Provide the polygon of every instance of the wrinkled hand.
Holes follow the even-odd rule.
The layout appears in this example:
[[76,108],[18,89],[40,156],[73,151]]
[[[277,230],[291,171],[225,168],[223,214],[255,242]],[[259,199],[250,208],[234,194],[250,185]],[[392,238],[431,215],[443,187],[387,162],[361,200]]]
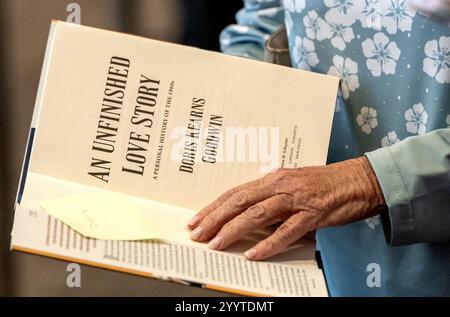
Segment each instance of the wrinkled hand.
[[282,222],[274,233],[245,253],[246,257],[252,260],[260,260],[278,254],[309,232],[321,227],[342,225],[376,215],[385,207],[384,198],[379,184],[366,156],[325,166],[291,169],[280,169],[257,180],[236,187],[228,191],[203,209],[190,220],[188,227],[192,229],[191,238],[198,241],[206,241],[210,240],[209,245],[211,249],[221,250],[242,238],[252,231]]

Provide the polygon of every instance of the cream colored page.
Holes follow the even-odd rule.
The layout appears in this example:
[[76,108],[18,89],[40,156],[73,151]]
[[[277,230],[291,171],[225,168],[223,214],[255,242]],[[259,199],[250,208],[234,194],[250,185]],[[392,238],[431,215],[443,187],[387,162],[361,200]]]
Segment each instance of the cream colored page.
[[[111,226],[106,227],[107,231],[95,230],[100,228],[83,229],[80,233],[90,237],[100,238],[100,237],[117,240],[158,239],[199,246],[205,245],[194,241],[189,238],[189,231],[186,226],[187,221],[194,215],[195,211],[167,204],[108,191],[31,172],[28,176],[21,205],[37,210],[44,208],[48,212],[76,230],[81,228],[76,223],[85,224],[90,221],[84,221],[82,213],[83,209],[89,213],[93,211],[96,216],[100,215],[101,219],[96,219],[97,223],[104,218],[101,213],[107,211],[109,216],[117,230],[112,230]],[[112,196],[115,203],[92,204],[92,201],[104,200],[107,196]],[[134,224],[140,219],[148,225],[139,224],[137,228]],[[117,226],[122,223],[124,227]],[[95,209],[99,206],[101,210]]]
[[[44,202],[51,202],[44,209],[52,215],[87,237],[120,240],[156,239],[208,249],[207,244],[194,241],[189,237],[190,232],[185,224],[196,211],[158,202],[112,192],[35,173],[29,173],[23,198],[21,205],[36,210],[40,210]],[[295,243],[282,255],[274,257],[271,261],[295,264],[306,262],[314,262],[314,253],[315,245],[314,241],[303,239]],[[242,255],[245,251],[271,233],[268,229],[257,231],[247,236],[239,242],[225,251]],[[92,219],[101,225],[96,228],[80,228],[80,224],[89,225]],[[115,203],[111,204],[111,202],[101,203],[104,198],[112,196]],[[112,222],[113,228],[109,225],[102,229],[105,219]],[[100,201],[99,210],[92,204],[92,200]],[[88,219],[83,219],[87,214],[91,214]],[[137,221],[143,222],[136,226]]]
[[110,240],[132,240],[155,239],[162,238],[162,223],[156,219],[151,212],[147,212],[145,208],[142,208],[126,195],[109,193],[105,194],[97,194],[71,195],[57,199],[43,200],[38,203],[41,208],[51,215],[60,220],[84,236],[92,238]]
[[90,239],[82,236],[58,220],[38,209],[22,206],[17,207],[12,236],[12,249],[20,250],[58,257],[71,261],[75,261],[127,272],[167,279],[182,280],[256,294],[275,296],[327,296],[326,286],[321,270],[312,262],[253,262],[246,260],[242,254],[235,254],[214,251],[178,243],[165,243],[148,241],[119,241]]
[[[249,128],[253,132],[263,128],[278,130],[276,139],[267,134],[268,143],[278,144],[277,161],[287,167],[325,164],[338,79],[330,77],[268,64],[122,34],[58,22],[54,30],[54,43],[44,91],[30,168],[32,172],[197,210],[231,187],[262,176],[264,167],[270,165],[259,156],[253,161],[236,162],[238,153],[255,154],[249,149],[234,147],[234,156],[220,160],[217,154],[215,164],[200,161],[205,154],[205,141],[202,137],[181,140],[196,144],[195,154],[199,160],[192,167],[192,173],[180,171],[180,160],[173,153],[192,155],[192,147],[175,152],[180,142],[175,132],[186,130],[197,104],[202,102],[200,123],[206,138],[210,124],[219,129],[218,137],[222,142],[226,137],[227,128]],[[111,115],[102,111],[110,66],[118,72],[128,72],[121,108]],[[104,119],[102,124],[117,129],[107,143],[115,147],[112,153],[92,150],[99,134],[99,124],[102,114],[120,120]],[[157,88],[156,106],[144,106],[139,101],[143,90],[153,94]],[[87,173],[106,170],[91,166],[94,159],[110,162],[100,165],[108,169],[102,180]],[[117,66],[118,58],[129,61],[129,66]],[[150,142],[130,140],[130,134]],[[141,175],[128,170],[143,171]],[[159,84],[150,85],[152,81]]]

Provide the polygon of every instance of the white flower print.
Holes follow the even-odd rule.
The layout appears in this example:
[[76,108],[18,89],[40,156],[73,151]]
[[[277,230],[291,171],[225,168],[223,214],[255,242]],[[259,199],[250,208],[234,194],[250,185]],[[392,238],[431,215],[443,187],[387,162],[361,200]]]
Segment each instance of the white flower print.
[[428,118],[428,115],[421,103],[413,104],[415,105],[405,111],[406,127],[407,131],[413,134],[423,135],[426,131],[426,126]]
[[318,57],[315,51],[315,47],[314,42],[307,38],[303,38],[296,35],[293,53],[293,58],[297,68],[308,70],[317,65],[319,61]]
[[370,229],[375,229],[376,226],[379,225],[380,221],[379,220],[379,215],[378,215],[376,216],[375,216],[365,219],[365,221]]
[[357,74],[358,72],[358,64],[349,58],[345,58],[345,60],[342,56],[336,55],[333,58],[334,65],[329,67],[328,74],[331,75],[337,76],[341,78],[340,85],[341,90],[343,98],[346,99],[349,97],[350,91],[355,91],[359,86],[359,82]]
[[359,19],[363,28],[372,28],[376,30],[381,30],[382,26],[382,16],[383,18],[382,8],[379,0],[364,0],[363,8],[361,11],[361,15]]
[[380,76],[382,72],[387,75],[388,74],[395,74],[396,68],[396,61],[399,59],[401,52],[395,42],[389,42],[389,38],[385,34],[381,32],[377,32],[372,39],[367,39],[362,42],[362,47],[364,55],[368,58],[366,62],[367,67],[371,71],[372,75],[376,77]]
[[446,122],[448,126],[447,128],[450,128],[450,113],[448,116],[447,114],[446,121]]
[[314,10],[308,12],[308,14],[304,16],[303,21],[305,27],[305,31],[308,38],[313,39],[317,39],[319,42],[331,36],[330,27]]
[[352,22],[345,18],[338,15],[333,14],[329,14],[330,12],[325,13],[325,19],[329,26],[329,28],[324,30],[318,33],[324,32],[320,36],[324,38],[331,38],[331,44],[336,48],[342,51],[346,48],[346,43],[350,43],[354,39],[354,35],[353,30],[351,26]]
[[429,75],[430,77],[434,77],[437,82],[442,84],[446,83],[450,83],[450,37],[445,37],[443,36],[439,38],[439,41],[435,40],[429,41],[425,44],[424,51],[427,57],[423,61],[423,71]]
[[324,4],[328,7],[330,8],[334,8],[341,13],[347,14],[347,13],[353,6],[353,1],[351,0],[324,0]]
[[384,136],[381,140],[381,146],[384,147],[392,145],[397,143],[401,141],[400,140],[397,135],[395,131],[390,131],[392,132],[388,132],[387,136]]
[[376,109],[369,107],[365,106],[363,107],[362,107],[359,114],[357,115],[356,120],[358,124],[361,128],[361,130],[367,134],[370,134],[374,128],[378,126],[377,113]]
[[382,21],[383,26],[384,26],[389,34],[396,34],[398,29],[403,32],[407,31],[411,31],[413,21],[413,17],[417,14],[417,10],[413,8],[408,5],[406,0],[391,0],[389,1],[383,1],[384,10],[383,11],[384,15]]
[[352,24],[356,19],[360,12],[360,11],[357,5],[358,0],[324,0],[324,4],[331,10],[328,10],[327,14],[330,15],[345,17],[346,20]]
[[289,12],[296,13],[294,12],[301,13],[305,7],[305,0],[283,0],[284,7],[285,7]]

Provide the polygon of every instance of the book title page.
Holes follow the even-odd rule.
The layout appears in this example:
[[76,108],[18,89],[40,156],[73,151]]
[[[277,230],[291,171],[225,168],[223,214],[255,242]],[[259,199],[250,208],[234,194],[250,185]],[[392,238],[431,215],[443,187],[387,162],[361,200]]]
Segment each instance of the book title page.
[[193,209],[200,208],[231,187],[262,176],[277,166],[294,167],[325,164],[337,90],[338,78],[322,75],[162,42],[60,22],[54,22],[49,52],[50,59],[41,96],[36,103],[39,108],[38,121],[30,168],[31,172]]

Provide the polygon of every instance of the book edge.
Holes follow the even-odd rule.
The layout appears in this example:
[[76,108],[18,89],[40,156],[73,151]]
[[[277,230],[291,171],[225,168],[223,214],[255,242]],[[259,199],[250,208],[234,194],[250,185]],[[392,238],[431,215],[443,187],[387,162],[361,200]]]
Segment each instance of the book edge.
[[[120,267],[99,262],[88,260],[81,259],[74,257],[65,256],[57,253],[48,252],[21,246],[12,244],[11,246],[11,250],[55,259],[60,260],[67,262],[74,262],[93,267],[135,275],[143,277],[156,279],[176,283],[185,284],[182,282],[187,282],[190,286],[191,282],[187,281],[182,281],[178,282],[174,279],[165,279],[149,272],[142,271]],[[230,293],[243,296],[260,297],[272,297],[272,295],[263,294],[244,291],[238,289],[228,288],[211,284],[199,284],[204,288],[212,290]]]

